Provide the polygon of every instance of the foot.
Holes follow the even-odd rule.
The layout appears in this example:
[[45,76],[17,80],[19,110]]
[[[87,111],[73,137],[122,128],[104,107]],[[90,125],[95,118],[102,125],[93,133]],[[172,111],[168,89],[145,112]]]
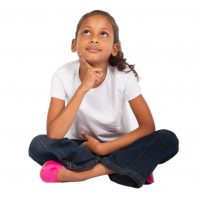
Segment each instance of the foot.
[[71,170],[68,169],[63,166],[57,174],[57,181],[60,182],[70,182],[81,181],[79,177],[80,176],[75,175],[77,174],[75,173]]

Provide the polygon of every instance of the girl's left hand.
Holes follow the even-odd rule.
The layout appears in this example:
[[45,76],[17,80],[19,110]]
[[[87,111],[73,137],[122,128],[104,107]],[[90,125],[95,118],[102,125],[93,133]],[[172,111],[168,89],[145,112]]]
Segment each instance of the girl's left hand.
[[99,141],[85,133],[86,132],[81,132],[81,134],[87,141],[82,143],[81,145],[85,146],[87,148],[94,153],[98,155],[100,155],[100,152],[99,151],[101,143]]

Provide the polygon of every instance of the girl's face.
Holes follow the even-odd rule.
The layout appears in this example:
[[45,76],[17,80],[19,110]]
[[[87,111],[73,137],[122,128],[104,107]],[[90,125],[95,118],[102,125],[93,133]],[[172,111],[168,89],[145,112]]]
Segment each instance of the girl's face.
[[[78,51],[77,52],[77,53],[81,52],[81,53],[85,59],[91,63],[97,64],[107,63],[109,59],[110,55],[118,52],[118,44],[113,44],[114,36],[113,29],[112,31],[112,26],[108,20],[103,16],[99,15],[89,16],[86,20],[85,19],[82,23],[79,30],[78,29],[77,42],[74,38],[72,41],[72,52]],[[93,52],[88,50],[89,47],[96,47],[100,50],[99,51]]]

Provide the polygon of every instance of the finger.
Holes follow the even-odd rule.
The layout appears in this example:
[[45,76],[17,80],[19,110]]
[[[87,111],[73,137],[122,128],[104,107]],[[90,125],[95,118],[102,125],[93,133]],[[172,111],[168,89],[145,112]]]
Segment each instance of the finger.
[[102,72],[102,68],[97,68],[95,67],[90,69],[93,71],[97,71],[95,72],[101,73]]
[[99,77],[101,79],[103,77],[103,73],[96,73],[95,75]]
[[102,71],[102,68],[98,68],[94,67],[96,68],[90,66],[89,64],[82,55],[83,54],[80,55],[79,53],[79,56],[81,60],[86,68],[86,69],[90,69],[89,68],[93,71],[98,71],[98,72]]
[[80,60],[81,60],[86,68],[87,69],[92,68],[82,55],[82,54],[79,53]]
[[95,83],[96,83],[100,82],[102,77],[100,78],[96,76],[96,78],[94,79],[96,79]]

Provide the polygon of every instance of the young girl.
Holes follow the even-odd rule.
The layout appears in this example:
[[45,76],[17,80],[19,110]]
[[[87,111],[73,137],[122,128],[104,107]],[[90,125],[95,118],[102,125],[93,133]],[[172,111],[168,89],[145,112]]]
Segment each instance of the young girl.
[[[41,166],[40,175],[41,179],[45,182],[60,182],[83,181],[95,177],[103,175],[108,175],[111,181],[130,187],[139,188],[146,184],[154,183],[153,172],[157,165],[164,163],[176,155],[179,149],[179,141],[176,135],[171,131],[164,129],[156,131],[154,121],[149,108],[141,93],[141,87],[137,84],[138,74],[134,69],[134,65],[129,65],[123,55],[119,38],[119,29],[113,17],[105,11],[95,10],[84,15],[80,20],[77,26],[75,37],[72,41],[71,52],[77,52],[79,59],[65,64],[58,69],[52,76],[51,89],[51,99],[47,119],[47,135],[44,134],[35,136],[29,145],[29,156]],[[131,129],[131,121],[128,116],[126,104],[128,101],[140,127],[134,130]],[[69,131],[73,138],[67,138]],[[67,104],[65,107],[65,100]]]

